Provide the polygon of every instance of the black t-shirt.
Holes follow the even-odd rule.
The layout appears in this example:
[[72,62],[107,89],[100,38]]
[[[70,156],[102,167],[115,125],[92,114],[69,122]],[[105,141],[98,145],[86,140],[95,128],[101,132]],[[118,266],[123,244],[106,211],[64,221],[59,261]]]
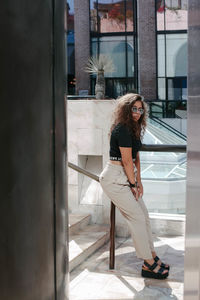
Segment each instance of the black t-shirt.
[[119,123],[119,124],[115,126],[111,133],[110,144],[110,159],[113,160],[121,160],[121,153],[119,147],[131,147],[132,149],[132,158],[135,159],[138,151],[139,151],[142,145],[141,140],[135,137],[125,125]]

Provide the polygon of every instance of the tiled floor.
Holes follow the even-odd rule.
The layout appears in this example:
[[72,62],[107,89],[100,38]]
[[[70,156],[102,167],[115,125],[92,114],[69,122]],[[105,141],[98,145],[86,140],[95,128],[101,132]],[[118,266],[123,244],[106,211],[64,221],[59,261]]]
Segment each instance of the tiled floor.
[[116,238],[116,256],[115,269],[110,271],[108,266],[109,248],[109,244],[105,245],[83,263],[76,268],[70,275],[70,300],[123,300],[137,299],[148,300],[183,299],[183,279],[184,257],[184,237],[180,236],[175,237],[154,237],[154,244],[158,255],[162,258],[163,262],[167,262],[171,265],[170,274],[167,280],[163,280],[145,279],[140,276],[142,261],[136,257],[135,251],[132,245],[131,239]]

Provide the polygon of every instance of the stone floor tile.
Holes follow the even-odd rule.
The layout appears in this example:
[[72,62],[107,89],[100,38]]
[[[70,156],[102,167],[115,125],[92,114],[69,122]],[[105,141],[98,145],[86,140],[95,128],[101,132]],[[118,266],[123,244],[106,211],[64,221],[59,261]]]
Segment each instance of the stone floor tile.
[[131,239],[116,239],[116,262],[114,270],[109,270],[109,243],[105,245],[90,257],[72,272],[71,271],[70,296],[70,300],[127,300],[134,299],[151,300],[160,299],[158,300],[174,299],[183,300],[183,283],[184,241],[184,237],[174,237],[170,238],[160,237],[154,237],[156,250],[159,256],[165,261],[171,265],[170,274],[167,280],[164,281],[151,279],[145,279],[140,276],[142,261],[136,257],[135,249],[133,248]]

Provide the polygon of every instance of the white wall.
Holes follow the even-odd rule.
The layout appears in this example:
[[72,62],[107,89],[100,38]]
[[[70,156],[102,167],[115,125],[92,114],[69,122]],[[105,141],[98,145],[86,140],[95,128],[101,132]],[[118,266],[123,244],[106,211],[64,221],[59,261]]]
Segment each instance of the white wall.
[[[115,104],[115,100],[68,100],[68,160],[73,163],[83,168],[85,159],[85,166],[89,170],[99,175],[103,167],[109,159],[109,137],[108,135],[111,123],[111,117]],[[69,177],[68,181],[69,185],[69,210],[74,212],[76,211],[88,213],[92,213],[92,222],[103,223],[105,218],[104,213],[107,215],[104,208],[111,203],[104,203],[104,198],[102,195],[102,190],[99,184],[88,178],[81,179],[81,175],[69,168]],[[88,195],[87,199],[83,194],[83,190]]]

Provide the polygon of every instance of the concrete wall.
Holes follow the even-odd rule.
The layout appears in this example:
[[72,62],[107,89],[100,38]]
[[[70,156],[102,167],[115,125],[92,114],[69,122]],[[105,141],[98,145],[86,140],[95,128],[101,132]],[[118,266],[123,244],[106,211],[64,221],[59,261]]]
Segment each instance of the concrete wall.
[[[111,115],[115,105],[115,101],[113,100],[108,101],[104,100],[68,100],[68,139],[69,151],[68,153],[69,161],[75,164],[85,168],[99,175],[102,169],[109,157],[108,149],[109,145],[109,141],[108,132],[109,132]],[[69,209],[74,212],[78,210],[80,211],[92,213],[92,218],[93,222],[103,222],[104,217],[103,216],[104,212],[103,209],[104,201],[102,197],[102,191],[98,183],[84,177],[84,178],[76,172],[69,169]],[[86,190],[86,186],[90,186],[90,191],[93,190],[93,193],[88,194],[87,201],[82,193],[82,188]]]

